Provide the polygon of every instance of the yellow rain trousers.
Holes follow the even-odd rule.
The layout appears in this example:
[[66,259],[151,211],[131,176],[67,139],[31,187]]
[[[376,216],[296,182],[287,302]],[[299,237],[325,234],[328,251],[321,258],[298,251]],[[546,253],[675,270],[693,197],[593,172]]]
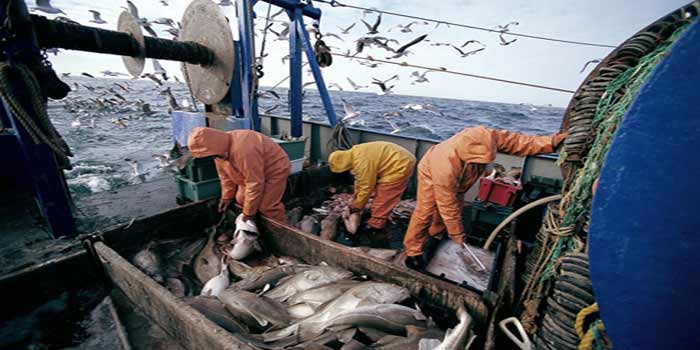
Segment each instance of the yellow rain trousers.
[[353,208],[363,209],[369,200],[373,193],[375,193],[371,208],[371,218],[368,223],[373,228],[380,229],[384,227],[389,216],[405,191],[414,170],[416,159],[409,151],[394,143],[378,141],[365,143],[354,146],[349,150],[343,151],[336,151],[330,154],[328,161],[331,171],[336,172],[350,171],[355,178]]
[[464,194],[478,179],[482,175],[484,166],[494,160],[497,152],[523,156],[553,152],[557,145],[565,138],[565,134],[558,134],[547,136],[532,136],[501,130],[488,129],[482,126],[467,128],[428,150],[418,165],[418,183],[416,208],[413,213],[404,240],[404,244],[407,256],[417,256],[423,254],[423,247],[429,235],[434,237],[446,230],[449,238],[459,244],[463,242],[465,234],[461,216],[464,200]]
[[259,213],[269,218],[282,223],[286,222],[284,206],[281,201],[286,187],[286,182],[290,172],[291,165],[287,155],[282,148],[268,137],[260,133],[249,130],[236,130],[226,132],[211,128],[198,127],[191,132],[188,138],[188,147],[193,157],[198,158],[216,155],[215,162],[221,185],[222,192],[221,199],[235,199],[238,204],[242,206],[245,216],[253,216]]

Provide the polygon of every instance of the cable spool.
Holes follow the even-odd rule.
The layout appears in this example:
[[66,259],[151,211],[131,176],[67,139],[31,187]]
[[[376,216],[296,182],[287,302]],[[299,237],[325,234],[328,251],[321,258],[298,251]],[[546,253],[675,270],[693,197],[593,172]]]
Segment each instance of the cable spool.
[[190,41],[201,45],[212,51],[215,57],[212,64],[205,66],[186,63],[184,64],[192,93],[201,102],[207,104],[216,104],[228,96],[234,69],[234,52],[233,39],[227,19],[220,10],[218,5],[208,0],[193,0],[186,9],[183,16],[178,41]]
[[136,41],[139,45],[138,50],[140,54],[136,56],[122,56],[123,62],[127,70],[132,76],[136,77],[140,76],[144,69],[145,63],[145,40],[137,19],[129,12],[123,11],[119,16],[117,29],[121,32],[130,34]]

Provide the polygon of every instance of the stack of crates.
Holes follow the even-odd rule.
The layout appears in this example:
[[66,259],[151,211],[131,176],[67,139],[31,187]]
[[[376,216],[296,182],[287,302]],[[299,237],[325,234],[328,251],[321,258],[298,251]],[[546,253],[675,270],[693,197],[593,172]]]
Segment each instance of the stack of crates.
[[185,201],[198,201],[220,197],[221,189],[214,161],[214,157],[207,157],[205,158],[192,158],[188,160],[185,167],[175,176],[181,199]]

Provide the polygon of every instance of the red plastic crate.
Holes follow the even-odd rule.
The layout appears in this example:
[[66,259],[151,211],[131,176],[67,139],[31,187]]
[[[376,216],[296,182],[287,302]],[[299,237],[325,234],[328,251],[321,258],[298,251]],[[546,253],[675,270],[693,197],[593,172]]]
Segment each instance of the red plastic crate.
[[516,186],[502,182],[497,179],[494,180],[486,178],[481,178],[480,183],[479,192],[477,196],[477,199],[484,202],[490,202],[502,206],[512,206],[517,198],[517,193],[522,190],[522,186]]

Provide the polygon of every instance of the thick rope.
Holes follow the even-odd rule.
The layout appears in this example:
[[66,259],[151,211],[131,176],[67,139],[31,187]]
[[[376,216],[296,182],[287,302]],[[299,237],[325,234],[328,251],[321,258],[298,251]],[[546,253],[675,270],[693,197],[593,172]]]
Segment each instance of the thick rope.
[[599,312],[599,308],[597,303],[594,303],[580,310],[577,315],[575,323],[575,329],[580,339],[584,339],[583,338],[586,332],[583,327],[585,321],[588,316]]

